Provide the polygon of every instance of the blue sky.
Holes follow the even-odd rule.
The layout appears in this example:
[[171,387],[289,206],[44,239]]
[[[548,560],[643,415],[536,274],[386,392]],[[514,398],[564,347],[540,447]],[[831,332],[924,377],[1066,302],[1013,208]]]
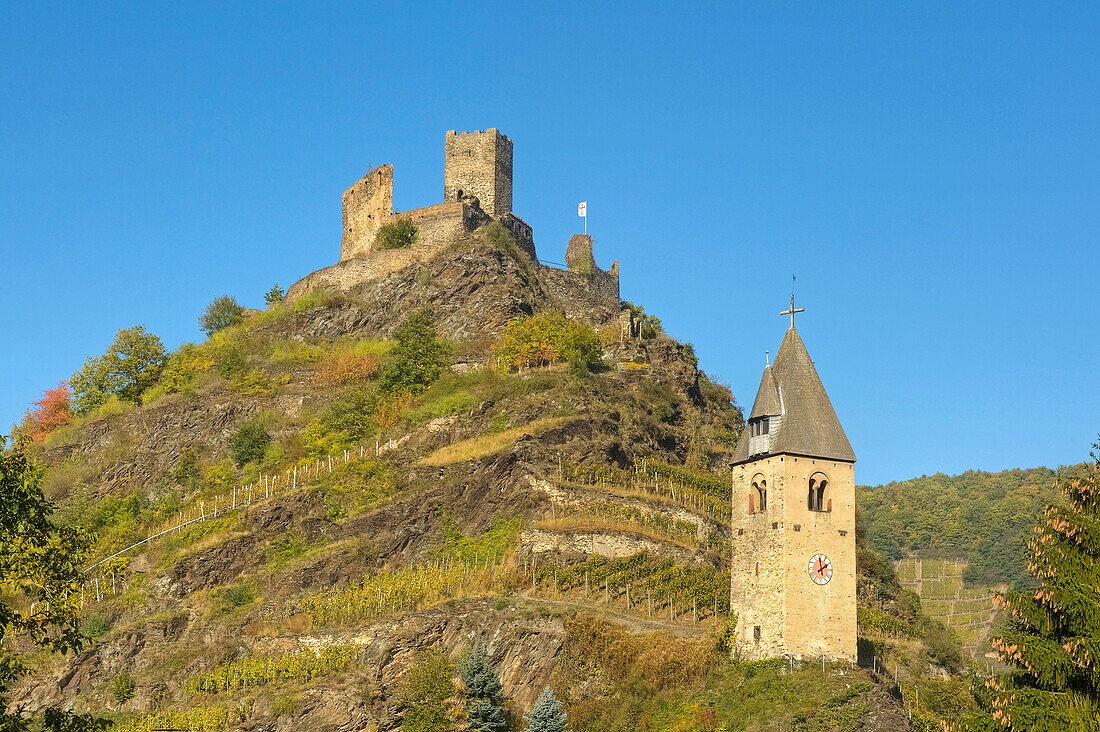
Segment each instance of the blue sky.
[[107,347],[118,329],[143,322],[171,347],[200,336],[195,320],[205,304],[224,292],[257,306],[273,281],[285,285],[339,258],[340,193],[375,164],[393,162],[399,209],[436,203],[442,196],[442,138],[445,130],[499,128],[515,141],[515,211],[532,225],[541,258],[561,262],[567,237],[581,228],[575,205],[586,198],[599,262],[621,261],[623,295],[663,318],[669,333],[695,345],[704,369],[731,386],[741,405],[752,403],[767,348],[774,354],[784,333],[792,273],[798,276],[799,327],[857,454],[860,482],[879,482],[927,473],[1061,464],[1083,460],[1099,429],[1100,301],[1100,66],[1096,51],[1100,13],[1095,3],[1034,7],[1011,3],[432,4],[210,3],[7,3],[0,4],[0,308],[0,425],[17,421],[32,400]]

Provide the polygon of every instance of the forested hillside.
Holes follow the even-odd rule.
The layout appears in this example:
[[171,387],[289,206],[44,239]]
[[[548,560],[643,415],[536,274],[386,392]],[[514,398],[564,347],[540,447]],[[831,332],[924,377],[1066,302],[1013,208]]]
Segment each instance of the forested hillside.
[[[962,559],[969,563],[963,579],[969,584],[988,586],[1027,583],[1025,543],[1046,506],[1059,499],[1054,489],[1055,471],[1045,468],[995,472],[970,471],[954,476],[939,474],[876,486],[857,487],[858,522],[868,543],[885,556],[896,559],[908,556]],[[1064,468],[1070,473],[1080,472],[1084,466]]]

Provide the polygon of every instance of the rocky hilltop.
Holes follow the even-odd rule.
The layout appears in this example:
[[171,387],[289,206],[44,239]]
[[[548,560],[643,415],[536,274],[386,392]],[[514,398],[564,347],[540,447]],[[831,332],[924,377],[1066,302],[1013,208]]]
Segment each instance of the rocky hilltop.
[[[479,637],[500,674],[512,720],[517,723],[548,684],[564,699],[576,729],[715,729],[744,702],[764,720],[803,720],[807,729],[832,729],[834,719],[859,720],[870,729],[898,729],[901,710],[868,671],[728,667],[729,457],[743,423],[730,391],[700,372],[692,348],[665,335],[654,317],[617,298],[594,279],[607,274],[546,268],[516,246],[509,232],[491,222],[401,266],[326,288],[320,281],[299,287],[288,300],[176,353],[141,406],[105,408],[51,435],[34,448],[48,468],[46,486],[63,519],[84,525],[98,535],[97,560],[125,551],[86,573],[83,617],[92,644],[77,654],[50,660],[13,696],[15,707],[29,713],[49,705],[113,715],[125,729],[391,730],[400,728],[432,663],[455,663]],[[411,389],[394,384],[395,365],[411,357],[406,326],[427,314],[446,355],[442,368]],[[811,689],[794,701],[759,683],[764,677]],[[462,696],[449,686],[440,697],[454,719],[462,720]],[[590,358],[569,351],[574,342],[596,343]],[[509,337],[535,349],[520,358]]]

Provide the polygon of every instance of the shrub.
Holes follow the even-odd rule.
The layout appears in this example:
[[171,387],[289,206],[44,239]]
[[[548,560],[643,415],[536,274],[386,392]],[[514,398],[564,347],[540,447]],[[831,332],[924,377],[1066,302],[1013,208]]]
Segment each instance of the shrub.
[[241,374],[248,368],[249,360],[235,344],[231,344],[225,348],[218,364],[218,370],[220,375],[227,380],[231,380]]
[[371,389],[364,387],[350,389],[344,396],[330,403],[322,414],[309,422],[301,436],[303,448],[309,456],[316,458],[339,453],[343,450],[352,448],[369,435],[374,433],[375,423],[372,417],[378,408],[380,400],[379,395]]
[[203,480],[203,486],[207,491],[214,492],[223,492],[232,487],[236,480],[236,474],[231,461],[226,460],[215,464],[209,467],[206,471]]
[[232,297],[225,295],[216,298],[207,306],[199,319],[200,329],[209,336],[216,332],[226,329],[243,321],[243,314],[244,308]]
[[367,354],[358,354],[351,352],[337,352],[325,356],[318,364],[313,378],[317,384],[324,386],[338,385],[354,379],[369,378],[377,373],[381,362],[378,357]]
[[136,685],[132,676],[126,671],[122,671],[115,676],[110,683],[110,690],[115,699],[120,703],[124,703],[133,697]]
[[307,553],[311,547],[301,529],[294,529],[283,534],[273,541],[268,551],[269,562],[273,568],[282,568],[292,560]]
[[501,368],[506,371],[512,371],[522,366],[539,366],[562,362],[576,363],[575,369],[593,370],[601,365],[599,340],[595,332],[588,326],[568,319],[559,312],[545,312],[533,316],[516,318],[507,324],[496,349]]
[[253,369],[233,380],[230,385],[233,390],[241,394],[262,396],[271,394],[274,390],[271,382],[266,373],[257,369]]
[[411,315],[394,330],[395,343],[392,349],[394,360],[383,373],[380,386],[385,391],[419,393],[428,387],[441,375],[448,364],[450,350],[447,344],[437,335],[431,310],[425,306]]
[[73,375],[69,382],[73,392],[73,409],[78,414],[87,414],[107,403],[112,395],[132,404],[139,404],[143,393],[157,381],[166,359],[166,353],[160,338],[154,334],[147,333],[142,324],[131,328],[119,330],[110,348],[102,356],[88,358],[80,371]]
[[451,712],[450,698],[455,694],[455,688],[452,680],[454,669],[445,652],[434,650],[419,651],[404,678],[400,700],[406,711],[403,722],[403,729],[407,732],[437,732],[456,728]]
[[418,227],[411,221],[407,219],[402,219],[396,222],[382,226],[375,235],[374,244],[374,249],[384,250],[410,248],[418,238]]
[[291,305],[291,309],[294,314],[301,314],[317,308],[331,304],[336,301],[336,296],[323,290],[316,290],[307,293],[295,299]]
[[283,289],[276,283],[264,294],[264,299],[267,304],[272,304],[282,302],[285,296]]
[[179,485],[188,486],[193,484],[199,476],[199,468],[197,455],[192,448],[187,448],[182,451],[180,456],[172,473],[174,479]]
[[100,614],[95,614],[87,618],[84,630],[84,634],[87,638],[96,639],[105,633],[110,627],[110,620],[107,616]]
[[227,587],[220,590],[219,596],[226,606],[232,608],[238,608],[246,606],[254,602],[258,595],[257,589],[255,585],[249,582]]
[[267,448],[271,441],[271,437],[263,425],[255,421],[244,424],[231,439],[230,452],[238,467],[250,462],[258,462],[262,459]]
[[268,355],[269,359],[277,363],[290,363],[300,365],[317,364],[325,355],[325,350],[321,346],[304,343],[292,343],[284,341],[277,341],[272,345]]

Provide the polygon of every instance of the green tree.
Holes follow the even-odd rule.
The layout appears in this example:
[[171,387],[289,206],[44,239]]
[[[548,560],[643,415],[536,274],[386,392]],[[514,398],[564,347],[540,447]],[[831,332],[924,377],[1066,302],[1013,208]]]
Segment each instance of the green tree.
[[377,232],[373,243],[375,249],[380,250],[410,248],[418,238],[418,227],[411,221],[407,219],[402,219],[394,223],[383,225]]
[[277,282],[264,294],[264,300],[268,305],[284,301],[285,295],[284,291]]
[[[1094,450],[1088,470],[1075,479],[1060,473],[1055,483],[1064,499],[1063,505],[1051,505],[1027,544],[1029,573],[1039,581],[1039,587],[998,594],[998,602],[1010,613],[1010,628],[990,641],[1003,662],[1016,668],[1007,678],[989,681],[993,717],[1008,729],[1037,731],[1100,730],[1100,542],[1100,458]],[[1100,451],[1100,441],[1092,447]]]
[[52,522],[53,507],[44,497],[41,488],[42,469],[31,462],[26,453],[26,443],[21,440],[8,449],[5,439],[0,435],[0,623],[7,640],[0,648],[0,731],[15,732],[40,728],[77,732],[107,728],[106,721],[53,709],[46,710],[41,721],[9,712],[7,693],[14,682],[28,673],[28,666],[17,650],[32,646],[60,653],[79,650],[85,642],[79,627],[80,566],[85,560],[90,541],[86,533],[74,528],[57,526]]
[[425,307],[412,314],[394,330],[394,337],[396,342],[392,350],[394,359],[383,372],[380,379],[380,389],[391,393],[406,392],[417,394],[432,384],[448,365],[450,350],[447,343],[438,337],[431,310]]
[[460,669],[467,701],[467,712],[471,729],[480,732],[507,732],[508,728],[507,720],[503,704],[503,690],[496,671],[489,662],[485,643],[478,637]]
[[565,711],[562,703],[558,700],[549,687],[546,687],[540,696],[531,712],[523,717],[526,723],[525,732],[572,732],[568,725]]
[[208,335],[240,323],[243,319],[244,308],[231,296],[224,295],[216,298],[207,306],[199,319],[199,324],[202,331]]
[[69,383],[72,388],[74,411],[80,414],[85,414],[102,405],[113,395],[132,403],[140,403],[142,393],[155,384],[167,359],[167,355],[159,336],[146,332],[143,324],[118,331],[110,348],[102,356],[88,358],[81,370],[74,374]]
[[451,712],[451,699],[455,693],[452,664],[444,652],[436,650],[428,650],[418,653],[405,676],[400,699],[406,710],[401,728],[406,732],[443,732],[456,729],[454,718]]
[[256,421],[252,421],[243,425],[234,436],[230,445],[230,451],[234,460],[239,467],[249,462],[257,462],[262,459],[272,438],[262,424]]

